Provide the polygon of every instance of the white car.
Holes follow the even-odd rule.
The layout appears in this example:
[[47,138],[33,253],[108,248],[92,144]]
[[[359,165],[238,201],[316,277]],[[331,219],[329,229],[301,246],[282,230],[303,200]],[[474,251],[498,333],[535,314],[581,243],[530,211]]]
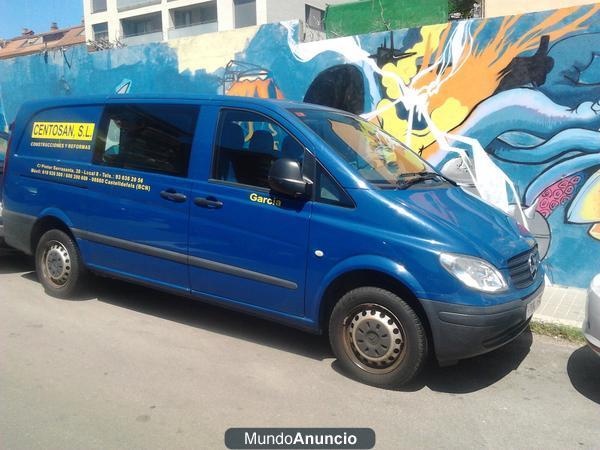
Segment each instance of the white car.
[[583,326],[584,335],[589,345],[594,351],[600,355],[600,274],[597,274],[593,280],[588,291],[587,307],[586,312],[586,317]]

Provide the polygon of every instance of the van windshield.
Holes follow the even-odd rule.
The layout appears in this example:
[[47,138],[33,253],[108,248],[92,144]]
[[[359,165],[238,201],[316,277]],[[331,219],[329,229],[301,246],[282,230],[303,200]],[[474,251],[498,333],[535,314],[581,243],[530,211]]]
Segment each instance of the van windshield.
[[408,178],[412,179],[420,177],[432,178],[439,177],[431,167],[415,153],[403,144],[372,123],[355,116],[331,111],[311,109],[293,109],[292,112],[326,142],[341,158],[367,181],[380,187],[399,187]]

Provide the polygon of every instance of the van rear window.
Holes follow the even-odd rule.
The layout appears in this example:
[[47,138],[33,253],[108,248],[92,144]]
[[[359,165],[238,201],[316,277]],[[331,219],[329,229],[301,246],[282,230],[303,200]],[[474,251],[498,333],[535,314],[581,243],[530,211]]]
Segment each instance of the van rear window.
[[104,112],[95,147],[94,163],[101,165],[163,174],[182,177],[187,176],[189,160],[199,111],[199,107],[191,105],[132,104],[108,105]]

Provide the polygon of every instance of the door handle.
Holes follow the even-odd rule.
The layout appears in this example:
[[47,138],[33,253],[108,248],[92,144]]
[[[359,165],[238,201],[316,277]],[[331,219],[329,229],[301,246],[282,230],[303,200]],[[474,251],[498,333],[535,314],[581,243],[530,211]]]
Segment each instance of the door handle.
[[206,198],[198,197],[194,199],[194,204],[197,206],[212,209],[219,209],[223,207],[223,202],[217,200],[212,198]]
[[187,196],[185,194],[179,193],[172,189],[168,189],[160,192],[160,196],[164,199],[170,201],[178,203],[182,203],[186,201],[187,200]]

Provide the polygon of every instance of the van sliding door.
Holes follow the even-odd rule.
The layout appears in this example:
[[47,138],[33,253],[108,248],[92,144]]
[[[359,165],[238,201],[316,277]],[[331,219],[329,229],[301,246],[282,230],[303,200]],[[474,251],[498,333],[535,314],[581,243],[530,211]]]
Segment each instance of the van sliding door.
[[187,263],[190,196],[190,182],[187,177],[189,161],[200,107],[193,105],[114,102],[106,107],[96,142],[93,162],[94,174],[91,185],[89,228],[82,237],[90,241],[92,248],[89,265],[98,270],[187,292],[189,288]]

